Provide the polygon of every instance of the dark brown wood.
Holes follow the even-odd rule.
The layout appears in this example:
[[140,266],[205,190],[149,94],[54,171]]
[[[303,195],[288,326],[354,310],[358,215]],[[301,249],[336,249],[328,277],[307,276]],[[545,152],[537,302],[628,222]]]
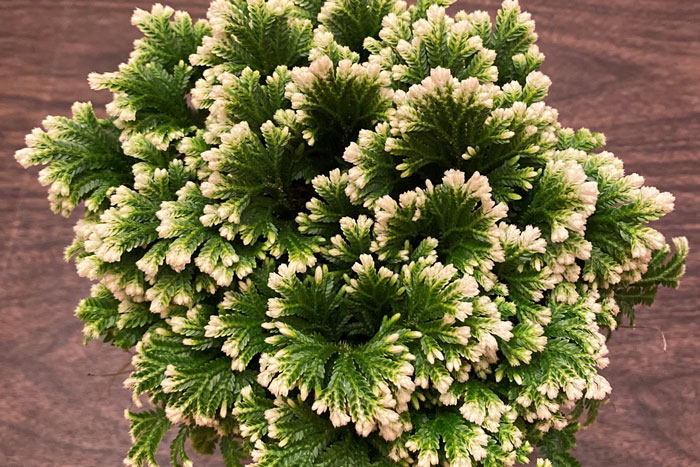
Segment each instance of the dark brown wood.
[[[133,7],[148,8],[150,1],[120,0],[6,0],[0,2],[0,146],[0,377],[0,466],[119,466],[130,443],[122,409],[131,406],[129,394],[120,387],[125,375],[99,376],[121,371],[130,355],[100,343],[83,346],[79,322],[71,315],[76,303],[90,290],[88,282],[77,277],[72,266],[61,261],[63,247],[70,242],[72,222],[49,213],[45,190],[36,183],[37,170],[23,171],[11,156],[23,143],[23,137],[48,114],[66,115],[73,100],[91,100],[100,108],[110,96],[90,91],[84,77],[91,71],[113,71],[127,56],[137,32],[128,23]],[[687,235],[693,248],[700,248],[700,217],[698,213],[700,173],[700,2],[689,0],[588,0],[569,1],[523,0],[537,22],[541,49],[548,56],[544,69],[554,83],[547,103],[559,109],[563,124],[605,132],[609,149],[624,159],[628,171],[642,173],[650,184],[676,194],[676,211],[657,224],[667,236]],[[604,372],[614,387],[611,402],[602,409],[598,423],[580,434],[577,455],[584,466],[700,466],[700,330],[699,321],[700,259],[691,251],[687,274],[679,291],[662,291],[653,310],[639,312],[639,328],[619,330],[610,344],[612,365]],[[204,15],[208,1],[169,1],[173,7],[189,10],[196,18]],[[491,0],[462,1],[453,8],[496,10],[498,2]],[[211,458],[196,465],[218,465]]]

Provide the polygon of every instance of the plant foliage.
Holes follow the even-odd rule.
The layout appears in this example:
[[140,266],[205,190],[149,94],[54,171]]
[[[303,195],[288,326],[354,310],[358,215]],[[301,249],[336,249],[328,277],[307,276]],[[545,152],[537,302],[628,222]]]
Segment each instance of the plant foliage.
[[105,120],[96,116],[90,104],[75,103],[72,117],[48,117],[15,156],[23,166],[44,165],[38,179],[48,186],[51,208],[67,216],[82,203],[85,207],[65,256],[74,260],[79,274],[98,282],[75,314],[85,322],[85,340],[99,338],[135,352],[126,386],[150,401],[154,409],[127,413],[134,442],[125,462],[134,465],[156,465],[156,449],[171,429],[171,465],[192,465],[187,451],[220,452],[225,465],[361,467],[380,466],[500,466],[526,462],[535,445],[544,457],[537,466],[575,466],[570,451],[584,411],[591,422],[611,388],[599,372],[608,364],[605,334],[613,329],[640,304],[651,305],[660,286],[677,287],[688,250],[685,238],[673,238],[673,252],[661,234],[647,225],[673,210],[674,197],[645,185],[641,175],[625,174],[621,160],[605,150],[602,134],[561,127],[557,111],[544,103],[551,81],[538,70],[544,58],[535,44],[534,22],[513,0],[506,0],[493,21],[486,12],[446,14],[450,0],[420,0],[410,7],[397,0],[214,0],[205,22],[158,4],[149,12],[137,9],[131,22],[143,32],[128,62],[116,72],[90,75],[91,87],[113,92]]

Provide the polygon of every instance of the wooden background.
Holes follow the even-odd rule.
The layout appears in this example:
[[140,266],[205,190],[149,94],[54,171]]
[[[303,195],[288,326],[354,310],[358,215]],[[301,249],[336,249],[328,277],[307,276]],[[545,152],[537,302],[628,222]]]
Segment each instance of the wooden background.
[[[625,159],[627,171],[643,173],[650,184],[675,193],[677,210],[657,225],[667,236],[688,235],[692,247],[687,272],[680,291],[663,291],[654,310],[639,313],[639,328],[617,331],[610,345],[612,365],[604,372],[613,385],[612,402],[602,409],[598,424],[580,434],[577,455],[585,466],[700,466],[700,334],[699,317],[700,261],[692,249],[700,250],[700,189],[700,0],[523,0],[524,7],[536,18],[541,48],[547,56],[544,70],[554,81],[547,103],[560,109],[561,121],[571,127],[587,126],[608,135],[608,149]],[[127,56],[137,32],[128,23],[133,7],[149,8],[150,0],[0,0],[0,273],[0,466],[119,466],[129,445],[126,422],[121,413],[131,405],[129,394],[121,387],[122,373],[129,355],[98,342],[83,347],[80,324],[72,313],[78,301],[88,293],[89,283],[76,276],[72,265],[62,262],[62,248],[71,241],[73,221],[54,216],[48,208],[45,189],[36,184],[36,170],[24,171],[15,163],[12,153],[23,145],[23,137],[48,114],[66,115],[73,100],[92,100],[98,108],[108,101],[108,93],[91,93],[84,78],[91,71],[113,71]],[[202,0],[169,2],[202,18],[208,2]],[[493,0],[468,0],[452,8],[497,10],[497,2]],[[212,459],[196,465],[218,465]]]

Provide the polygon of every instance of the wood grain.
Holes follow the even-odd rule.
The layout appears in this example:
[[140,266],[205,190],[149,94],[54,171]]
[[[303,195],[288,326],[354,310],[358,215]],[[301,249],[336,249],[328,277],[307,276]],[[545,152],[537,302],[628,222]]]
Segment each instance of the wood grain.
[[[50,214],[44,189],[36,184],[36,170],[24,171],[14,161],[12,154],[23,145],[23,137],[48,114],[66,115],[73,100],[92,100],[98,108],[107,102],[108,94],[90,92],[84,77],[91,71],[113,71],[127,56],[137,32],[128,23],[133,7],[147,8],[150,2],[130,0],[3,0],[0,4],[0,155],[0,458],[0,466],[119,466],[129,444],[122,408],[131,406],[129,394],[120,387],[124,375],[98,376],[120,372],[130,355],[97,342],[83,347],[79,321],[71,315],[76,303],[88,293],[89,284],[76,276],[72,266],[61,261],[62,250],[71,238],[73,222]],[[608,135],[608,149],[624,159],[628,171],[644,174],[650,184],[675,193],[677,210],[657,225],[667,236],[686,235],[694,248],[700,248],[700,217],[698,213],[700,173],[700,3],[696,0],[587,0],[569,1],[523,0],[537,22],[541,49],[548,56],[544,68],[554,83],[547,103],[558,108],[564,125],[589,127]],[[619,330],[610,344],[612,364],[604,371],[614,387],[611,402],[602,409],[598,424],[580,434],[577,455],[584,466],[700,466],[700,332],[699,319],[700,261],[692,249],[686,276],[679,291],[662,291],[653,310],[639,313],[639,328]],[[170,1],[172,7],[189,10],[196,18],[204,15],[208,1]],[[496,11],[497,2],[492,0],[461,1],[453,9]],[[218,465],[211,458],[196,465]]]

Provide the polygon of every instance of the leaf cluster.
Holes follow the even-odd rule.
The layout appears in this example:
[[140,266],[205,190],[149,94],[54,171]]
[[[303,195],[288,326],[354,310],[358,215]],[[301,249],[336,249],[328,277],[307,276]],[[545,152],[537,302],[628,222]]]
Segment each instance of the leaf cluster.
[[112,92],[105,120],[97,117],[90,104],[74,104],[72,117],[48,117],[15,156],[23,166],[43,165],[38,181],[48,186],[51,209],[67,216],[84,203],[66,259],[74,259],[79,274],[97,283],[76,310],[87,340],[100,339],[133,351],[132,372],[125,382],[138,406],[146,396],[152,409],[126,413],[133,440],[126,464],[156,466],[156,450],[171,429],[170,461],[173,466],[192,466],[189,450],[220,455],[226,465],[359,467],[420,466],[506,466],[525,463],[535,446],[544,457],[537,466],[577,466],[570,453],[580,426],[592,422],[612,389],[600,372],[609,362],[606,338],[627,316],[633,324],[635,306],[652,304],[660,287],[678,287],[688,252],[685,238],[673,238],[674,252],[660,232],[648,225],[673,210],[674,197],[647,185],[604,147],[602,134],[561,127],[557,111],[544,103],[551,81],[538,70],[544,59],[535,43],[534,21],[514,0],[505,0],[493,21],[486,12],[448,14],[449,0],[418,0],[412,7],[396,0],[215,0],[201,22],[158,4],[149,12],[137,9],[131,21],[143,33],[128,61],[115,72],[90,75],[91,87]]

